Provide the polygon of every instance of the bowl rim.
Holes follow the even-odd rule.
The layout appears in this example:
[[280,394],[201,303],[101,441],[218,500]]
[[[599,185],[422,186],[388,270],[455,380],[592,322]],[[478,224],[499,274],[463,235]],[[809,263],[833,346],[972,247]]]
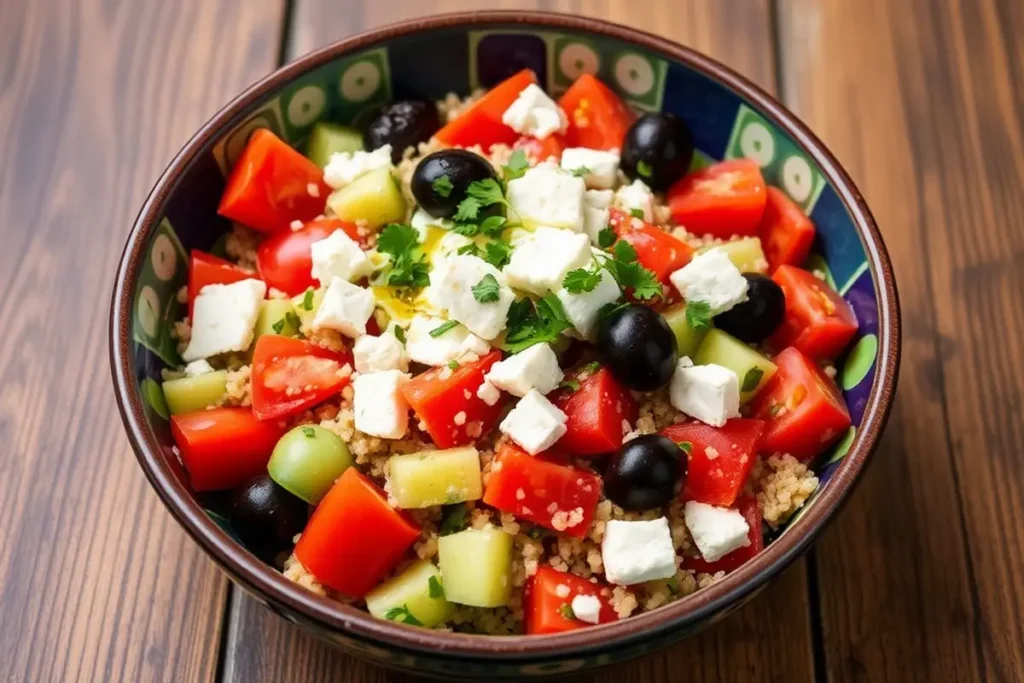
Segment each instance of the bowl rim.
[[[762,89],[723,64],[692,49],[645,31],[589,17],[540,11],[490,10],[447,13],[411,19],[364,31],[311,52],[261,78],[210,118],[174,157],[146,199],[134,223],[121,256],[112,294],[109,329],[110,365],[117,403],[131,446],[150,483],[175,518],[212,559],[242,587],[259,598],[288,607],[307,621],[360,641],[404,650],[409,653],[485,661],[550,660],[626,648],[702,621],[744,601],[809,548],[848,497],[874,451],[891,408],[897,384],[901,338],[899,304],[891,262],[874,219],[857,187],[831,152],[791,111]],[[368,613],[312,593],[254,557],[210,519],[182,482],[165,466],[162,448],[147,426],[141,394],[134,378],[131,319],[137,270],[150,237],[162,217],[164,205],[205,146],[235,125],[249,107],[269,98],[290,81],[337,58],[397,38],[431,30],[460,27],[481,28],[519,25],[591,33],[634,44],[661,57],[682,63],[734,91],[795,140],[818,165],[852,217],[875,283],[878,308],[879,348],[875,380],[853,443],[815,504],[760,554],[715,584],[665,606],[620,621],[554,635],[485,636],[434,631],[377,619]]]

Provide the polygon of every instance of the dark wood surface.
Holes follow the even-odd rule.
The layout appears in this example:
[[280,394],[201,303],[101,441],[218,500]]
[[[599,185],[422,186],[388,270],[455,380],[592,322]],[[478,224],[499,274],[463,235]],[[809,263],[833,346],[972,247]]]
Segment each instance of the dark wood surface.
[[110,278],[131,220],[157,175],[193,130],[234,94],[282,61],[365,27],[433,12],[488,7],[553,9],[602,17],[662,34],[708,52],[780,95],[836,152],[865,192],[894,259],[906,329],[899,397],[883,443],[855,496],[810,556],[744,609],[709,631],[666,652],[589,677],[595,681],[977,681],[1000,683],[1024,680],[1024,380],[1024,116],[1024,6],[1017,0],[672,0],[518,0],[355,0],[112,2],[97,0],[39,0],[0,3],[0,256],[1,315],[6,331],[0,344],[0,679],[16,681],[387,681],[405,680],[325,648],[233,588],[166,514],[131,457],[109,389],[105,337]]

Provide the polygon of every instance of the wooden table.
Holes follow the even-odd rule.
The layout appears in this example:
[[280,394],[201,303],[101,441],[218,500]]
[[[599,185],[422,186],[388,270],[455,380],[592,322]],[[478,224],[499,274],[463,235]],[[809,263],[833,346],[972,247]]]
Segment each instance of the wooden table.
[[881,447],[855,496],[807,559],[796,563],[771,590],[713,630],[659,655],[600,673],[594,681],[1024,681],[1024,306],[1024,40],[1024,4],[1018,0],[551,0],[496,2],[481,0],[134,0],[11,0],[0,3],[0,309],[0,636],[0,678],[15,681],[397,681],[402,679],[327,649],[237,592],[175,524],[146,483],[132,456],[115,409],[108,375],[106,332],[111,277],[128,228],[149,187],[177,149],[201,123],[243,87],[295,55],[367,27],[422,14],[477,7],[538,8],[584,13],[652,30],[711,54],[777,94],[821,135],[852,172],[876,214],[896,267],[906,333],[899,396]]

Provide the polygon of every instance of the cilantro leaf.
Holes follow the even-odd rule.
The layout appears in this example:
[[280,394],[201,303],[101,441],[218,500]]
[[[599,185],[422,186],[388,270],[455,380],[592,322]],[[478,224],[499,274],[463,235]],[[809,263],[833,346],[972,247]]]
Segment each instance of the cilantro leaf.
[[475,199],[483,206],[490,206],[496,204],[503,204],[506,202],[502,186],[493,178],[488,178],[481,180],[474,181],[467,187],[467,197]]
[[305,293],[303,299],[302,304],[302,308],[307,311],[311,311],[313,307],[314,290],[312,288],[308,288]]
[[695,331],[700,331],[708,329],[711,324],[711,308],[709,303],[705,301],[694,301],[687,302],[685,312],[685,318],[690,327]]
[[558,609],[559,614],[566,620],[573,620],[576,618],[570,604],[566,603],[562,603]]
[[752,391],[757,388],[764,374],[763,370],[757,367],[751,367],[745,375],[742,383],[741,392],[747,392]]
[[459,504],[450,508],[442,521],[439,531],[439,536],[445,536],[462,530],[466,524],[466,515],[467,509],[464,504]]
[[[473,237],[480,233],[480,227],[477,223],[469,222],[457,222],[452,229],[454,233],[469,237]],[[458,214],[456,214],[456,219],[458,219]]]
[[584,177],[590,174],[591,170],[585,166],[581,166],[573,169],[572,168],[570,172],[573,176],[578,177]]
[[628,242],[624,240],[616,242],[613,249],[613,255],[616,260],[625,263],[631,263],[637,261],[637,253],[634,247]]
[[649,163],[643,160],[641,160],[636,163],[636,168],[637,174],[644,178],[650,179],[653,174],[653,169]]
[[390,258],[385,275],[385,283],[389,285],[422,287],[429,284],[429,267],[419,243],[416,229],[408,225],[391,223],[387,225],[379,235],[377,248],[379,252],[388,254]]
[[445,175],[441,175],[433,181],[432,188],[436,194],[444,198],[448,198],[453,190],[453,186],[450,179]]
[[632,208],[629,212],[632,217],[637,218],[643,220],[645,216],[644,211],[638,208]]
[[406,624],[417,626],[424,626],[410,611],[407,605],[403,604],[402,606],[389,609],[384,615],[385,619],[393,621],[399,621]]
[[316,434],[315,430],[311,427],[303,427],[302,429],[303,433],[306,438],[315,438]]
[[516,353],[538,343],[545,343],[553,341],[566,329],[571,325],[560,302],[554,294],[548,294],[534,302],[526,297],[513,303],[509,310],[507,321],[507,334],[504,349],[511,353]]
[[598,246],[602,249],[606,249],[614,244],[617,238],[613,230],[609,228],[603,228],[598,234]]
[[459,255],[465,255],[467,254],[479,257],[481,256],[481,252],[479,247],[475,243],[471,243],[458,248],[456,253]]
[[500,269],[504,267],[510,259],[512,248],[509,242],[502,240],[495,240],[486,244],[485,249],[484,260],[496,268]]
[[599,267],[592,267],[588,269],[579,268],[569,271],[566,275],[563,281],[563,287],[571,293],[576,294],[593,291],[600,282],[601,278]]
[[286,311],[284,319],[286,323],[294,329],[297,330],[301,327],[301,321],[297,315],[292,311]]
[[611,259],[606,258],[603,265],[612,275],[623,290],[630,289],[635,299],[646,300],[662,295],[662,288],[654,273],[640,264],[637,260],[636,250],[627,241],[619,240],[614,246]]
[[276,334],[280,334],[284,329],[286,322],[284,318],[278,320],[272,324],[272,329]]
[[580,388],[580,384],[577,380],[569,379],[570,380],[565,380],[560,383],[557,388],[562,389],[568,390],[572,392],[578,391]]
[[477,219],[479,212],[482,207],[481,203],[475,198],[468,196],[460,202],[453,218],[457,222],[475,221]]
[[677,442],[677,446],[685,453],[688,455],[692,452],[693,445],[692,442],[686,441]]
[[459,369],[460,365],[459,361],[454,360],[450,360],[446,365],[449,369],[453,371]]
[[508,220],[503,216],[488,216],[479,224],[479,230],[483,235],[493,237],[501,235]]
[[588,377],[596,372],[600,369],[601,365],[599,361],[592,361],[586,365],[581,368],[577,374],[578,377]]
[[521,149],[516,149],[510,156],[507,164],[503,166],[503,173],[506,181],[513,180],[522,177],[525,173],[529,166],[529,162],[525,152]]
[[474,299],[480,303],[493,303],[499,301],[500,297],[500,286],[493,274],[488,273],[475,285],[471,289]]
[[445,596],[442,585],[436,576],[430,576],[428,583],[428,594],[431,599],[444,599]]
[[632,289],[632,293],[635,298],[642,300],[650,300],[662,295],[663,291],[661,284],[650,270],[636,264],[630,264],[635,266],[635,276],[631,285]]
[[450,320],[443,323],[429,332],[429,335],[433,338],[438,338],[457,326],[459,323],[453,320]]
[[395,324],[393,328],[393,333],[396,338],[400,343],[405,344],[406,342],[406,337],[405,330],[401,327],[399,325]]

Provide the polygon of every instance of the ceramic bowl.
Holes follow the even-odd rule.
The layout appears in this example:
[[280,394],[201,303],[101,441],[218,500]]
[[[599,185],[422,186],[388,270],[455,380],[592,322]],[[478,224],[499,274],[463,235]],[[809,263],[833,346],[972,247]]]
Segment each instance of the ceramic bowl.
[[[738,608],[809,547],[848,497],[878,441],[894,395],[899,355],[899,310],[891,266],[875,223],[862,197],[833,155],[792,113],[747,80],[712,59],[663,38],[621,26],[581,17],[531,12],[473,12],[420,19],[365,32],[316,51],[274,72],[241,94],[202,127],[174,159],[146,201],[130,233],[116,276],[110,322],[111,365],[116,394],[128,436],[146,476],[179,523],[236,583],[282,617],[307,628],[347,652],[386,666],[440,676],[530,677],[576,672],[642,655],[693,634]],[[229,169],[253,131],[265,126],[290,143],[300,143],[318,118],[348,123],[379,103],[412,96],[437,98],[495,84],[522,67],[533,68],[546,90],[557,95],[584,71],[596,73],[638,111],[669,111],[685,119],[693,133],[700,162],[745,156],[757,160],[768,182],[783,189],[814,220],[818,231],[813,264],[853,307],[861,326],[857,338],[835,367],[855,425],[819,466],[820,489],[761,554],[715,585],[664,607],[615,623],[552,636],[491,637],[432,631],[387,621],[307,592],[252,556],[192,491],[174,452],[158,383],[162,367],[179,362],[168,328],[182,314],[175,294],[185,281],[189,249],[211,250],[231,227],[215,210]]]

